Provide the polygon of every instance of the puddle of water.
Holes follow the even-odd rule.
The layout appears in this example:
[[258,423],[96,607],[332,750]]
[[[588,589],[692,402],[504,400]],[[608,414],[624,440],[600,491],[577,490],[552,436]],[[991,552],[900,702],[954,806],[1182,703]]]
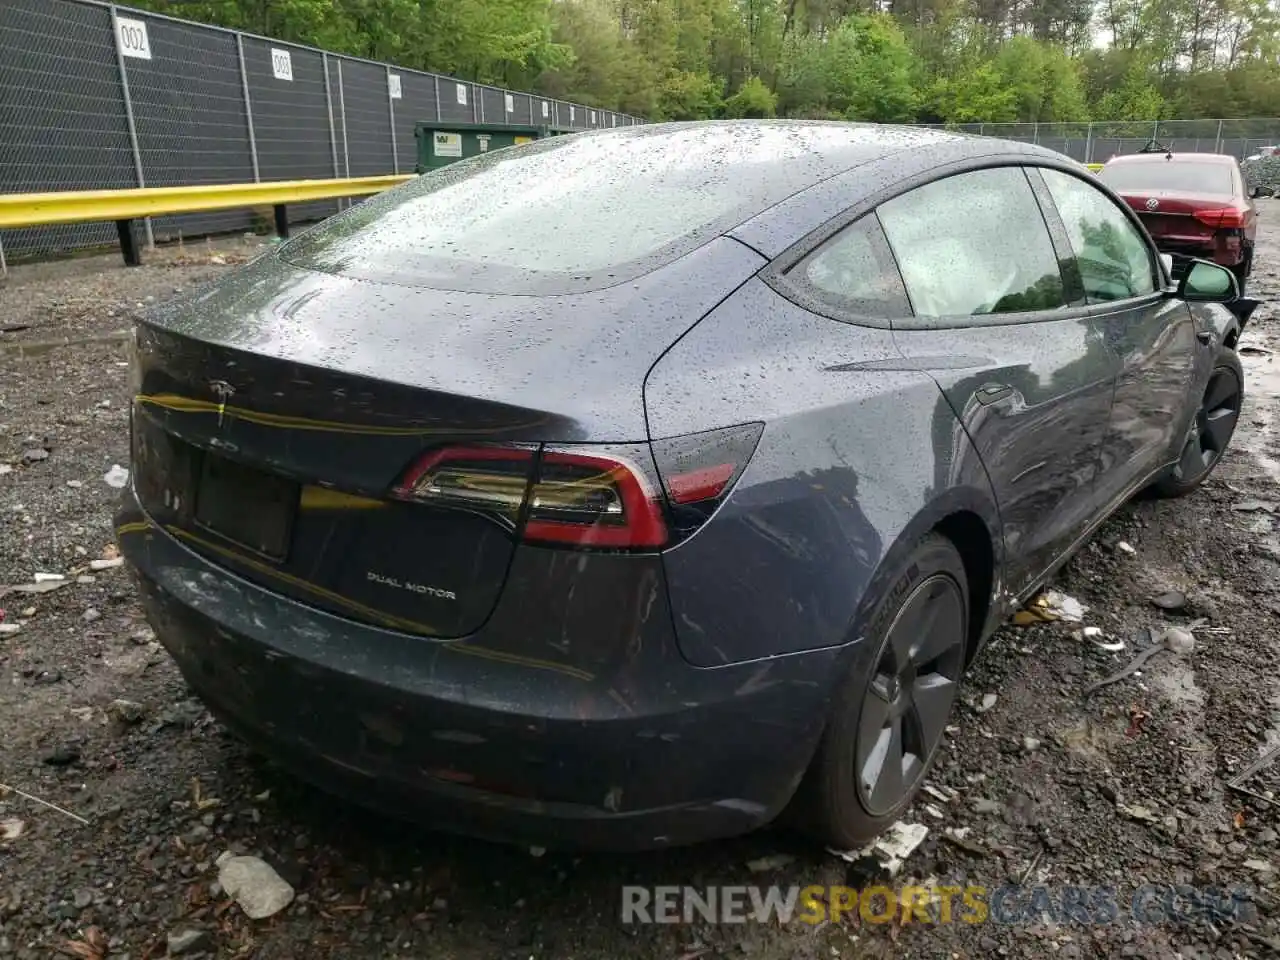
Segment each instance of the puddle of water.
[[1151,677],[1153,685],[1163,695],[1168,706],[1182,714],[1185,723],[1183,734],[1187,741],[1183,748],[1184,777],[1189,783],[1208,784],[1215,779],[1216,771],[1215,750],[1212,742],[1205,734],[1203,724],[1205,693],[1198,684],[1193,669],[1181,663],[1165,663]]
[[[1280,458],[1276,453],[1280,448],[1280,418],[1276,415],[1280,407],[1280,364],[1275,353],[1253,354],[1246,352],[1240,355],[1245,374],[1245,401],[1235,439],[1241,449],[1247,452],[1273,482],[1280,484]],[[1242,345],[1248,346],[1250,329],[1246,329]],[[1266,344],[1265,349],[1272,350],[1272,342]]]

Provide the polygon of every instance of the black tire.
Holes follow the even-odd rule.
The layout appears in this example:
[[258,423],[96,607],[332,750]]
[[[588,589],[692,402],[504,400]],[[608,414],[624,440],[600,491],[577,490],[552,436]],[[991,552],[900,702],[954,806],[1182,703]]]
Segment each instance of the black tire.
[[[919,790],[945,736],[945,727],[954,705],[967,650],[969,594],[963,562],[950,540],[931,533],[900,563],[869,620],[871,626],[864,641],[872,655],[861,658],[837,695],[834,710],[793,805],[791,821],[824,844],[844,849],[866,843],[897,821]],[[890,762],[895,742],[900,750],[897,768]],[[901,776],[897,784],[892,777],[895,768]]]
[[1151,488],[1157,496],[1168,498],[1181,497],[1198,488],[1217,466],[1226,450],[1238,421],[1243,399],[1244,376],[1239,358],[1233,349],[1224,347],[1220,351],[1184,444],[1181,458]]

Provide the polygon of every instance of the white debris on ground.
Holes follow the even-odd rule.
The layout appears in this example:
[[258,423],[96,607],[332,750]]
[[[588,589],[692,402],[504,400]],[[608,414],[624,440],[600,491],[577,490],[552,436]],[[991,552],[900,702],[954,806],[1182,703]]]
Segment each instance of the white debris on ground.
[[102,478],[106,484],[113,489],[123,489],[129,481],[129,470],[115,463]]
[[1075,623],[1081,623],[1089,608],[1074,598],[1060,591],[1054,590],[1046,590],[1039,594],[1021,610],[1015,614],[1014,623],[1020,626],[1027,626],[1035,623],[1060,621]]
[[897,822],[876,840],[864,847],[845,851],[828,848],[828,852],[852,863],[870,858],[875,859],[891,878],[897,876],[906,860],[923,842],[929,832],[929,827],[923,824],[910,824]]
[[218,881],[225,893],[235,900],[250,919],[265,919],[278,913],[291,903],[295,895],[294,889],[266,862],[255,856],[237,856],[227,852],[219,857],[216,862],[219,869]]

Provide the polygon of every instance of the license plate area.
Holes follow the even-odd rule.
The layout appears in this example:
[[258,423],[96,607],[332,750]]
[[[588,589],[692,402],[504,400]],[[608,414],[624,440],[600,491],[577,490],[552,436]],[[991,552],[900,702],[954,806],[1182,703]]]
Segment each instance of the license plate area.
[[266,473],[211,454],[205,454],[201,460],[196,496],[194,518],[198,525],[246,549],[275,561],[283,561],[287,555],[299,497],[299,483]]

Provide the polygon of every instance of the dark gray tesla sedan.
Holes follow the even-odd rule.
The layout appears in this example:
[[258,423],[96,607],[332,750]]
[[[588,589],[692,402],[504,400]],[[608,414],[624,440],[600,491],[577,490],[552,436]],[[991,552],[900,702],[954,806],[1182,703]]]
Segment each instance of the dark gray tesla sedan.
[[824,842],[846,846],[873,836],[905,810],[938,750],[964,668],[986,637],[1118,506],[1144,487],[1175,496],[1197,487],[1229,443],[1242,398],[1234,278],[1220,266],[1196,261],[1177,284],[1132,210],[1076,163],[1034,146],[920,130],[794,121],[650,126],[556,138],[460,162],[351,208],[212,285],[154,311],[136,328],[131,477],[116,531],[157,633],[197,695],[256,749],[327,789],[448,830],[526,843],[623,848],[658,847],[747,831],[786,811]]

